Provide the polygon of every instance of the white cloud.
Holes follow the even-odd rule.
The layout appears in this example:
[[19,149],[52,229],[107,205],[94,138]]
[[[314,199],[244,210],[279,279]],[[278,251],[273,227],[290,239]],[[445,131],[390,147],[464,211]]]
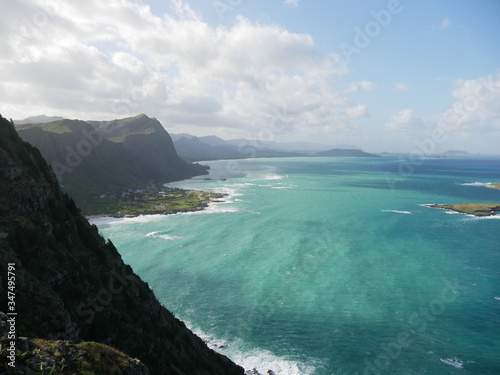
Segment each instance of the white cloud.
[[350,118],[367,117],[369,116],[368,113],[367,107],[364,105],[356,105],[347,109],[347,113]]
[[300,0],[284,0],[284,3],[288,6],[294,7],[298,7],[299,3]]
[[410,86],[408,84],[400,82],[399,82],[395,84],[394,85],[394,90],[399,91],[408,91],[410,90]]
[[385,130],[390,131],[405,131],[410,130],[411,126],[415,122],[414,109],[403,109],[395,115],[391,116],[388,122],[384,126]]
[[413,109],[407,108],[400,111],[391,117],[384,125],[386,139],[390,139],[395,145],[403,145],[407,148],[423,151],[420,145],[425,144],[436,152],[452,149],[462,149],[472,152],[485,152],[485,150],[494,150],[498,148],[496,144],[500,138],[500,70],[495,75],[491,75],[469,80],[462,79],[454,81],[452,94],[456,99],[449,109],[433,115],[418,116]]
[[490,75],[470,80],[461,79],[454,82],[454,88],[452,95],[457,99],[449,109],[442,113],[435,115],[433,119],[441,130],[451,133],[460,131],[464,134],[474,133],[475,132],[484,133],[497,132],[500,115],[500,70],[494,75]]
[[[290,32],[278,26],[254,23],[240,17],[232,27],[210,27],[182,0],[174,0],[172,13],[159,17],[152,14],[149,7],[123,0],[74,2],[54,0],[51,10],[47,10],[45,0],[18,0],[9,7],[9,11],[0,15],[0,22],[6,30],[0,44],[0,99],[4,116],[19,118],[45,113],[87,119],[109,119],[143,113],[157,117],[167,126],[215,127],[220,131],[250,136],[269,125],[275,112],[287,109],[287,132],[296,132],[306,124],[308,128],[299,130],[311,134],[328,134],[353,129],[350,120],[367,114],[366,106],[348,101],[337,88],[338,78],[346,74],[346,62],[337,55],[326,55],[319,51],[310,35]],[[370,82],[360,82],[355,85],[367,91],[375,86]],[[31,21],[37,13],[41,21],[35,26]],[[28,23],[20,28],[18,20],[28,19]]]
[[449,18],[447,17],[443,19],[440,25],[440,29],[446,29],[450,27],[451,26],[451,22]]
[[365,91],[369,91],[373,90],[377,88],[377,84],[373,82],[369,81],[358,81],[360,82],[356,82],[350,83],[349,87],[346,92],[357,92],[360,88],[364,90]]

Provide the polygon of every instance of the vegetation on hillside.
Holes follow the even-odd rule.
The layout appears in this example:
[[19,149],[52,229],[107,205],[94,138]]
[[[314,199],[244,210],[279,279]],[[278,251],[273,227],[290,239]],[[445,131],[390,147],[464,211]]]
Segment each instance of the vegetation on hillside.
[[[16,311],[19,318],[16,325],[17,337],[67,341],[77,345],[83,341],[104,343],[140,360],[148,367],[151,374],[177,374],[182,375],[243,374],[243,369],[210,349],[180,321],[160,304],[150,288],[122,260],[114,245],[100,236],[96,227],[91,225],[81,214],[75,202],[62,191],[53,173],[37,149],[20,139],[11,123],[0,116],[0,265],[15,264],[16,276]],[[0,306],[7,306],[7,275],[2,271],[0,283]],[[92,358],[100,358],[90,346],[79,347],[87,351]],[[0,357],[1,373],[7,368],[4,357]],[[16,359],[21,362],[23,351],[16,351]],[[124,358],[117,354],[114,358],[120,363]],[[97,351],[111,352],[99,346]]]
[[152,186],[146,189],[134,190],[130,189],[126,192],[116,195],[102,195],[94,203],[86,205],[82,212],[86,215],[103,215],[119,217],[127,217],[151,214],[170,214],[182,212],[189,212],[201,210],[207,207],[208,203],[216,201],[224,197],[224,194],[211,192]]
[[158,121],[143,115],[134,117],[106,122],[89,122],[67,119],[37,124],[27,124],[18,126],[19,133],[24,140],[39,148],[45,160],[50,164],[62,186],[85,212],[88,213],[88,206],[99,205],[99,197],[104,194],[109,195],[117,195],[129,189],[143,189],[145,186],[179,180],[207,173],[208,167],[187,163],[178,156],[169,134]]

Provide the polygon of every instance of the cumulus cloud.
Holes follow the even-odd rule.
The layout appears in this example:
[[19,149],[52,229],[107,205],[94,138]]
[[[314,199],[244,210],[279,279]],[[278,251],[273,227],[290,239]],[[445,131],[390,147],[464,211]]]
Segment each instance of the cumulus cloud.
[[456,100],[450,108],[444,112],[436,115],[433,120],[437,123],[439,128],[446,132],[461,132],[465,134],[478,131],[485,132],[497,132],[500,119],[500,71],[496,72],[498,73],[469,80],[461,79],[454,81],[454,89],[452,93]]
[[364,105],[357,105],[347,108],[347,113],[350,118],[367,117],[369,117],[368,111],[366,106]]
[[[109,119],[143,113],[157,117],[167,126],[215,127],[220,131],[250,135],[269,124],[276,110],[287,110],[287,131],[292,132],[307,124],[306,132],[313,134],[320,132],[331,133],[351,127],[350,119],[366,115],[366,107],[347,100],[337,88],[337,81],[347,73],[346,62],[339,55],[321,53],[310,35],[290,32],[280,26],[255,23],[239,16],[232,27],[213,27],[204,22],[184,1],[172,1],[172,11],[160,17],[152,13],[148,6],[126,0],[74,2],[54,0],[49,4],[44,0],[17,0],[0,17],[5,36],[0,43],[0,93],[3,114],[17,119],[42,113],[89,119]],[[367,91],[375,86],[369,82],[361,82],[354,85]]]
[[367,81],[361,81],[357,82],[354,82],[350,83],[349,87],[346,92],[356,92],[360,89],[362,89],[365,91],[369,91],[373,90],[377,88],[377,84],[375,82]]
[[410,86],[408,84],[400,82],[399,82],[395,84],[394,85],[394,90],[399,91],[408,91],[410,90]]
[[284,0],[285,5],[293,7],[298,7],[299,3],[300,0]]
[[[386,139],[391,139],[399,144],[406,142],[414,142],[413,147],[426,140],[432,139],[433,145],[441,147],[442,151],[452,148],[468,150],[472,152],[484,152],[477,145],[483,146],[487,149],[495,149],[497,141],[500,137],[500,71],[495,74],[468,80],[460,79],[453,82],[452,94],[456,101],[446,110],[439,113],[422,116],[416,115],[414,110],[410,108],[403,109],[389,118],[384,125]],[[441,145],[444,141],[446,145]]]
[[390,117],[389,122],[385,123],[384,128],[389,131],[406,131],[410,129],[415,120],[414,109],[404,109],[396,114]]

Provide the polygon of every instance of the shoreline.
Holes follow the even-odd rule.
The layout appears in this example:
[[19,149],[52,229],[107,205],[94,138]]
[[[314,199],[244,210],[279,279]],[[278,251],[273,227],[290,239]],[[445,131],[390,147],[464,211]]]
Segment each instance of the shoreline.
[[113,216],[102,214],[98,215],[92,215],[84,216],[88,221],[101,219],[108,218],[114,218]]
[[[186,213],[203,211],[208,208],[210,203],[225,202],[222,198],[226,198],[229,194],[193,190],[189,190],[190,193],[194,192],[199,193],[196,196],[199,201],[194,203],[196,204],[188,208],[176,208],[175,205],[169,205],[173,202],[179,202],[179,200],[154,200],[146,202],[150,205],[154,205],[157,206],[153,209],[146,207],[139,207],[135,208],[130,206],[121,209],[116,213],[89,214],[84,216],[88,221],[109,218],[134,218],[139,216],[162,215],[170,215],[180,213]],[[126,213],[121,213],[119,212],[126,210]]]
[[433,208],[448,210],[459,213],[468,215],[472,215],[476,217],[481,217],[496,216],[500,211],[500,203],[492,203],[494,204],[482,203],[477,204],[469,203],[463,203],[461,204],[429,204],[425,205],[426,207]]
[[182,196],[173,198],[163,199],[156,199],[137,201],[120,201],[113,203],[108,213],[95,213],[84,215],[87,220],[95,220],[107,218],[113,218],[117,219],[124,218],[132,218],[144,215],[170,215],[180,213],[185,213],[202,211],[209,207],[209,203],[224,202],[223,198],[227,198],[228,194],[198,190],[184,190]]

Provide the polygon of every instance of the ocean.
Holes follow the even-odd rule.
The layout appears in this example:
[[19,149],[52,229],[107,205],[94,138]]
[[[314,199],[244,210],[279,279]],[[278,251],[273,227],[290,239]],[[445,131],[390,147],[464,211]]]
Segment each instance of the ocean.
[[113,241],[125,261],[148,283],[163,304],[212,347],[248,370],[254,369],[266,375],[270,369],[278,375],[424,374],[429,375],[461,374],[500,375],[500,216],[479,218],[426,207],[430,203],[500,203],[500,190],[487,187],[485,183],[500,182],[500,157],[487,157],[410,160],[401,155],[379,158],[278,158],[203,162],[211,167],[210,181],[204,176],[168,185],[228,193],[224,201],[212,203],[205,211],[164,216],[156,215],[124,219],[103,218],[93,221],[105,237]]

